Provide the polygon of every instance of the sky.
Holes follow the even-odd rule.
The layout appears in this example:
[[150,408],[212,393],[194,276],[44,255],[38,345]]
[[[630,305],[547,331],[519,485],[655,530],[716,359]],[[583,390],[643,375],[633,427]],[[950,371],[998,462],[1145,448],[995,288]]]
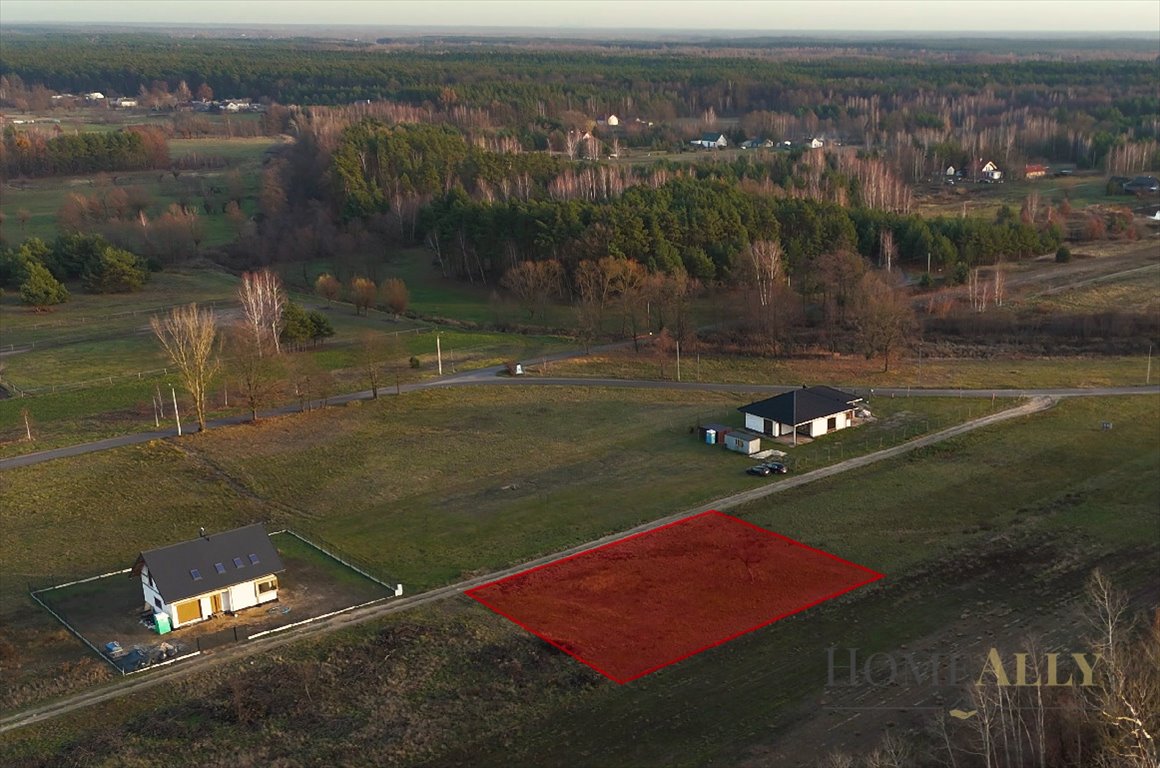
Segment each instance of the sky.
[[1023,32],[1030,36],[1046,32],[1148,32],[1160,30],[1160,2],[1153,0],[369,0],[0,0],[0,25],[31,22],[84,23],[283,24],[393,26],[543,27],[573,29],[667,29],[687,31],[742,30],[752,33],[826,30],[846,33],[896,31],[962,31]]

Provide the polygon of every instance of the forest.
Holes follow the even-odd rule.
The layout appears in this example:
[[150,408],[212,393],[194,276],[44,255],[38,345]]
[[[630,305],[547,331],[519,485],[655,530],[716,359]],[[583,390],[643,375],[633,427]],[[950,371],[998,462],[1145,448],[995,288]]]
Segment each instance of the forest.
[[19,109],[44,101],[46,91],[81,93],[93,90],[125,95],[208,91],[221,96],[303,107],[385,101],[451,114],[455,119],[506,131],[526,150],[547,149],[552,133],[575,128],[579,118],[614,113],[626,119],[620,140],[630,145],[664,146],[684,138],[671,121],[686,118],[711,124],[716,117],[740,119],[733,131],[777,139],[822,133],[869,145],[918,145],[949,163],[992,147],[1026,156],[1098,167],[1116,141],[1155,139],[1160,102],[1155,90],[1156,62],[1137,42],[1116,43],[1093,58],[1057,54],[1020,57],[978,53],[931,57],[923,48],[878,45],[832,49],[829,56],[793,55],[793,49],[767,48],[660,49],[565,46],[552,50],[475,42],[400,45],[298,40],[171,39],[166,36],[117,34],[33,36],[7,32],[0,53],[0,104]]

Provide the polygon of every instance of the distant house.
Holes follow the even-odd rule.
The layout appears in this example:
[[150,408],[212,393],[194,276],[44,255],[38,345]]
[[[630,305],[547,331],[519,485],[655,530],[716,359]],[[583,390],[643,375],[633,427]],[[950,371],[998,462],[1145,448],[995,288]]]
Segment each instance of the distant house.
[[740,144],[740,149],[748,149],[771,148],[774,146],[774,142],[770,140],[763,140],[754,138],[756,139],[750,139],[745,141]]
[[698,146],[705,148],[724,148],[728,146],[728,142],[724,134],[713,132],[708,133],[703,133],[700,139],[692,141],[691,145]]
[[816,137],[812,137],[805,143],[807,147],[814,149],[824,147],[825,142],[821,139]]
[[956,173],[956,168],[952,165],[948,165],[944,173],[944,177],[951,178],[955,177]]
[[855,407],[862,399],[850,393],[826,386],[816,386],[792,390],[777,396],[745,405],[738,409],[745,415],[745,429],[773,437],[793,435],[794,445],[798,434],[813,438],[854,425]]
[[998,168],[994,162],[989,161],[980,168],[980,176],[981,180],[989,182],[997,182],[1002,180],[1003,172]]
[[204,620],[221,613],[230,613],[276,600],[278,596],[278,574],[285,569],[262,524],[255,524],[225,532],[201,535],[194,539],[140,553],[132,571],[133,575],[140,577],[146,605],[156,614],[165,614],[172,629]]
[[605,124],[610,127],[614,127],[618,126],[620,122],[619,118],[616,115],[612,114],[605,119]]
[[1040,164],[1026,164],[1024,171],[1025,178],[1030,179],[1041,178],[1046,176],[1048,168],[1044,165]]
[[84,98],[89,101],[101,101],[105,100],[104,94],[99,92],[93,92],[85,94]]
[[137,108],[139,101],[134,98],[123,97],[115,99],[110,102],[114,107],[121,108]]

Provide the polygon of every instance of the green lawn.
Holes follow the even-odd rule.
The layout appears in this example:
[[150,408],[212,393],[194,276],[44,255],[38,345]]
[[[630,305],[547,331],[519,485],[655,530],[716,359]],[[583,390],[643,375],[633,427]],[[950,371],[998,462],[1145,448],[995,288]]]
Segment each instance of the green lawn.
[[[1015,389],[1059,387],[1137,386],[1145,384],[1148,365],[1146,356],[1107,356],[1007,359],[947,358],[905,358],[891,361],[890,371],[884,373],[881,358],[869,360],[857,355],[814,359],[764,358],[690,354],[686,351],[681,360],[681,380],[760,384],[824,384],[859,388],[884,387],[995,389]],[[661,360],[652,352],[635,353],[625,350],[552,363],[547,375],[558,377],[634,378],[676,380],[675,355]],[[1153,384],[1157,379],[1153,370]]]
[[[943,445],[791,491],[732,511],[746,519],[887,573],[883,583],[745,636],[626,686],[616,686],[466,599],[428,606],[234,665],[10,735],[0,749],[11,761],[56,756],[150,755],[164,749],[179,766],[225,754],[219,745],[228,737],[231,752],[330,763],[359,760],[398,765],[728,765],[775,760],[780,738],[801,714],[814,714],[824,694],[826,647],[858,647],[864,654],[910,647],[928,635],[982,642],[1019,642],[1036,621],[1063,617],[1091,567],[1098,562],[1127,588],[1156,585],[1147,563],[1160,554],[1155,536],[1160,506],[1160,397],[1067,400],[1048,412],[976,432]],[[496,543],[479,533],[488,509],[471,516],[430,510],[426,529],[442,528],[442,537],[423,540],[432,549],[453,553],[458,540],[489,551]],[[378,522],[363,535],[406,538],[418,533],[392,525],[399,503],[381,507]],[[534,555],[528,520],[509,519],[508,538],[523,541],[523,557]],[[571,513],[577,527],[594,527],[587,517],[604,514],[599,495]],[[319,495],[334,494],[336,461],[318,469]],[[464,502],[454,486],[439,493],[451,506]],[[666,496],[675,471],[650,488]],[[247,715],[262,717],[262,729],[243,728]],[[255,456],[252,468],[266,470],[268,459]],[[1097,428],[1104,419],[1117,423],[1110,433]],[[446,480],[432,465],[432,484]],[[555,455],[550,444],[539,456]]]

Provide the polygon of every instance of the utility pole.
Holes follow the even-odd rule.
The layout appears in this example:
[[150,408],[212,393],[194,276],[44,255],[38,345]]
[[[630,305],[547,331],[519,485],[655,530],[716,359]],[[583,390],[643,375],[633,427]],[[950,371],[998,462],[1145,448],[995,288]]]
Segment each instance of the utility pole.
[[438,373],[441,377],[443,372],[442,370],[441,347],[440,337],[437,333],[437,351]]
[[177,428],[177,435],[182,436],[182,431],[175,390],[171,384],[171,392],[173,401],[175,417]]
[[927,264],[927,268],[926,271],[928,275],[931,273],[931,254],[928,250]]
[[1149,346],[1147,363],[1146,378],[1146,385],[1150,384],[1151,357],[1152,355],[1152,345],[1150,342]]
[[676,378],[679,383],[681,379],[680,370],[680,348],[679,339],[676,342]]

